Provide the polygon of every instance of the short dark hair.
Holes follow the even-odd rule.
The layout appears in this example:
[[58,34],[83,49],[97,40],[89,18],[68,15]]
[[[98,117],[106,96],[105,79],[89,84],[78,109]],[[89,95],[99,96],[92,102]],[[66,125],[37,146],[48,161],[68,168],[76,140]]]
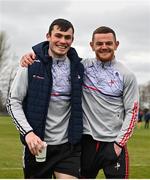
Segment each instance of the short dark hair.
[[92,40],[94,40],[94,35],[97,34],[103,34],[112,33],[114,37],[114,38],[116,42],[116,35],[113,29],[110,28],[105,26],[100,26],[102,27],[99,27],[94,31],[92,36]]
[[49,28],[49,29],[48,33],[51,34],[51,30],[52,31],[54,26],[57,25],[60,29],[60,30],[65,32],[70,28],[72,28],[74,34],[74,28],[71,22],[65,19],[59,18],[60,19],[55,19],[51,24]]

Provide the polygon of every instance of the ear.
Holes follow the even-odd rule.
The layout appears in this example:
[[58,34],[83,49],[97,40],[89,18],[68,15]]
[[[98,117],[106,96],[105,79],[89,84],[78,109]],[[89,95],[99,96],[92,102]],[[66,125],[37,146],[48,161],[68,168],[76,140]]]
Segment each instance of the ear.
[[116,46],[115,51],[117,49],[119,45],[119,41],[116,41]]
[[91,47],[94,52],[94,48],[93,41],[91,41],[90,44]]
[[50,34],[48,32],[46,35],[47,40],[49,41],[50,39]]
[[74,34],[72,37],[72,43],[74,40]]

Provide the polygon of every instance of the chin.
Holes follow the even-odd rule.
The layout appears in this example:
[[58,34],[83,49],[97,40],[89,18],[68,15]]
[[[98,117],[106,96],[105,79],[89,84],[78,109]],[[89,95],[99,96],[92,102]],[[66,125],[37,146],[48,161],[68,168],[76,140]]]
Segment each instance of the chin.
[[104,62],[110,61],[114,58],[110,57],[99,57],[100,60]]
[[61,52],[59,51],[54,53],[58,56],[63,56],[67,54],[66,50],[65,52]]
[[99,60],[103,62],[106,62],[112,60],[110,58],[98,57]]
[[111,60],[109,59],[102,59],[101,57],[100,61],[105,62],[107,62]]

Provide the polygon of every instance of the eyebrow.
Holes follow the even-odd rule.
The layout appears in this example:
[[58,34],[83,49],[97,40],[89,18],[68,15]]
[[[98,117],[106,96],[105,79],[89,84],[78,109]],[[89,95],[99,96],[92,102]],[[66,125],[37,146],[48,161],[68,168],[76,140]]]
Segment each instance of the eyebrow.
[[101,41],[97,41],[96,44],[100,44],[103,45],[104,44],[109,45],[113,44],[113,41],[107,41],[105,42]]
[[66,37],[64,38],[68,39],[73,37],[70,35],[64,35],[60,33],[55,33],[55,36]]

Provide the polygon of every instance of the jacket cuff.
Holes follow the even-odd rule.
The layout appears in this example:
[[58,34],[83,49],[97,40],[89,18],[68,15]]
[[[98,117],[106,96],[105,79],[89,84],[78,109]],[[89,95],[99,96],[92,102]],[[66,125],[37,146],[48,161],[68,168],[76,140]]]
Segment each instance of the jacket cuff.
[[28,131],[25,135],[20,134],[20,139],[22,143],[22,144],[26,146],[27,144],[25,140],[26,135],[31,132],[33,132],[33,130]]

